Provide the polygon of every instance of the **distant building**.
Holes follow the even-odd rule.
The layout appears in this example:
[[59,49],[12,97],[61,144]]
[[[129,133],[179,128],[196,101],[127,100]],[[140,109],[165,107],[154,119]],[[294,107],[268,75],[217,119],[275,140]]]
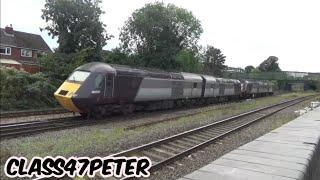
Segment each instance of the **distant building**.
[[50,48],[43,39],[40,35],[23,32],[13,30],[12,26],[8,26],[0,29],[1,33],[0,40],[0,64],[9,67],[13,67],[19,70],[23,70],[30,73],[35,73],[40,71],[40,67],[37,58],[47,53],[52,53]]
[[308,73],[304,72],[286,72],[287,76],[290,76],[296,78],[305,78],[303,77],[308,76]]
[[231,67],[227,67],[226,71],[229,72],[234,72],[243,73],[246,71],[244,69],[240,68]]

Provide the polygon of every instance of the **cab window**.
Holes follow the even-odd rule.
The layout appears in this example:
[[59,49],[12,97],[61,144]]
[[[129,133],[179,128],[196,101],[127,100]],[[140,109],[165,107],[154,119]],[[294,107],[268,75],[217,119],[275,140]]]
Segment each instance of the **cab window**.
[[82,71],[75,71],[69,76],[70,77],[66,80],[71,81],[81,82],[85,81],[90,74],[90,72]]
[[98,74],[95,79],[94,84],[94,88],[97,89],[103,90],[104,88],[104,82],[105,84],[104,76],[100,74]]

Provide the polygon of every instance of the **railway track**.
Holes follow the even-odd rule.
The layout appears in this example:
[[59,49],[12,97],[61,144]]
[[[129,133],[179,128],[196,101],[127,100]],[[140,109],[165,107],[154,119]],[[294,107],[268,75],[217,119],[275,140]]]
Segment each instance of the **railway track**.
[[[82,119],[79,115],[74,117],[67,117],[52,119],[42,120],[28,121],[24,122],[12,123],[0,124],[0,138],[8,138],[20,136],[25,135],[29,135],[43,132],[63,129],[83,126],[88,125],[94,125],[100,123],[113,123],[118,121],[120,119],[116,117],[114,118],[102,120],[98,120],[88,119],[89,120]],[[188,116],[200,113],[206,111],[202,111],[192,111],[187,113],[179,114],[159,120],[146,123],[147,122],[130,124],[123,129],[125,130],[129,130],[137,128],[142,126],[146,126],[161,122],[168,121],[175,119],[179,117]],[[221,104],[223,106],[226,104]],[[124,116],[120,116],[120,118],[122,117]]]
[[115,154],[109,155],[114,157],[127,156],[132,156],[141,157],[145,156],[150,158],[152,162],[152,166],[150,171],[153,172],[167,164],[174,162],[181,158],[185,157],[198,149],[210,144],[229,134],[239,130],[251,124],[260,120],[268,117],[284,109],[297,104],[306,100],[310,99],[315,96],[308,96],[283,102],[273,105],[261,108],[244,113],[224,119],[220,121],[216,122],[175,135],[162,139],[130,149]]
[[76,116],[74,117],[58,118],[56,119],[44,120],[17,123],[12,123],[4,124],[0,125],[0,138],[7,138],[33,134],[38,133],[54,130],[69,128],[75,127],[88,124],[93,122],[88,120],[83,120],[80,116]]
[[50,109],[32,110],[13,111],[0,112],[0,118],[6,118],[23,117],[39,115],[58,114],[61,113],[66,113],[70,112],[62,108],[52,108]]
[[[112,120],[108,119],[104,120],[98,120],[86,119],[88,120],[82,119],[79,115],[74,117],[68,117],[53,119],[43,120],[39,120],[26,122],[14,123],[0,124],[0,138],[9,138],[40,133],[42,132],[72,128],[89,125],[93,125],[101,123],[115,123],[118,119],[116,118]],[[148,126],[154,124],[175,119],[180,117],[193,115],[206,111],[195,111],[190,113],[180,114],[172,117],[168,117],[160,120],[149,122],[136,123],[132,124],[129,123],[123,130],[129,130],[144,126]]]

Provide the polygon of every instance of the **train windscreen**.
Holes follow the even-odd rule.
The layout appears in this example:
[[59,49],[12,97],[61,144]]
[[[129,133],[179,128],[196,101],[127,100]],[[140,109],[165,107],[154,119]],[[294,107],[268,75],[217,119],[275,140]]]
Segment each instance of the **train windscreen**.
[[86,80],[86,79],[90,74],[90,72],[82,71],[75,71],[69,76],[68,80],[71,81],[82,82]]

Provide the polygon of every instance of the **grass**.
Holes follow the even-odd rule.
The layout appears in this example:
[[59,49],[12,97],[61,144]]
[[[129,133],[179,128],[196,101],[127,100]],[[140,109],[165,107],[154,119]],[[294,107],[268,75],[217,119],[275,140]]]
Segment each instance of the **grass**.
[[[221,105],[221,108],[203,107],[204,112],[199,114],[179,118],[175,120],[165,122],[156,124],[146,127],[142,127],[132,130],[126,131],[121,127],[108,127],[101,125],[91,126],[45,133],[28,137],[24,137],[13,139],[2,140],[0,144],[0,158],[2,167],[9,156],[23,156],[29,159],[35,156],[44,156],[48,155],[55,156],[59,155],[67,157],[72,156],[82,156],[107,155],[111,152],[116,152],[135,143],[146,143],[147,136],[151,136],[157,133],[158,137],[171,135],[181,131],[209,123],[225,116],[228,116],[279,102],[283,100],[291,99],[311,94],[312,93],[291,93],[277,96],[261,98],[240,103],[231,103],[226,107]],[[3,176],[3,166],[1,169],[1,176]]]

